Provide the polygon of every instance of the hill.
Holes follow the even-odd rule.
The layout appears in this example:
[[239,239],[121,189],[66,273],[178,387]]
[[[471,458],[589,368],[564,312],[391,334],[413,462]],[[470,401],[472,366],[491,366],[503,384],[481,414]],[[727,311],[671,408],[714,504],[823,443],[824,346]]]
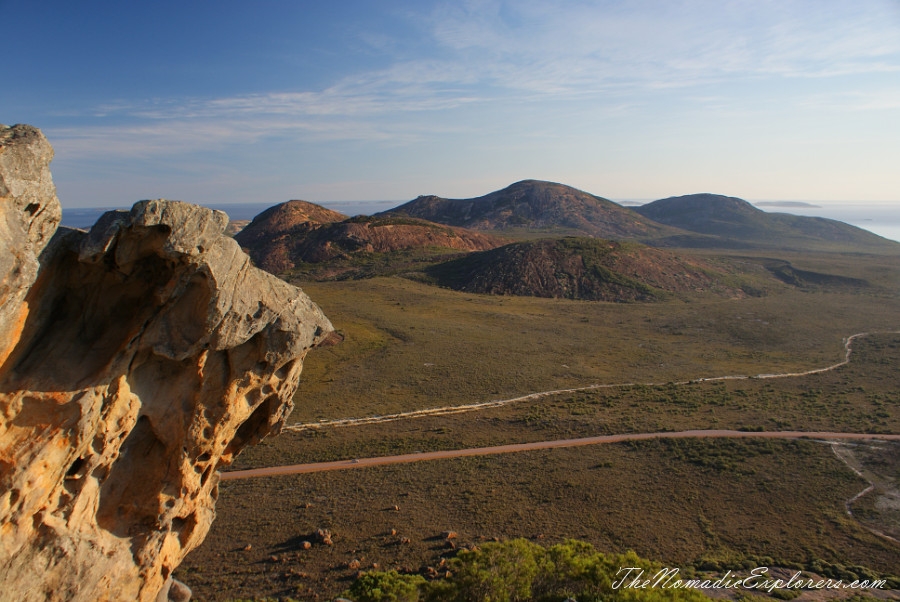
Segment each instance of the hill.
[[235,238],[243,248],[256,250],[269,245],[277,246],[287,239],[304,234],[324,224],[346,220],[348,216],[313,203],[300,200],[292,200],[274,206],[255,216],[252,221],[236,234]]
[[427,268],[426,273],[442,286],[464,291],[494,294],[610,301],[650,301],[664,297],[669,293],[709,291],[730,296],[745,296],[738,288],[721,284],[728,274],[700,259],[679,257],[672,253],[634,243],[623,243],[601,239],[568,237],[561,239],[551,239],[514,243],[492,250],[476,253]]
[[534,180],[525,180],[480,197],[468,199],[449,199],[436,196],[422,196],[385,213],[406,215],[444,224],[480,230],[530,229],[563,231],[604,238],[647,238],[676,234],[671,228],[654,222],[609,200],[561,184]]
[[831,219],[766,212],[739,198],[704,193],[662,199],[633,209],[639,214],[656,222],[703,235],[703,237],[672,237],[652,243],[664,246],[729,247],[734,248],[771,247],[816,250],[900,251],[900,245],[857,227]]
[[[356,275],[369,275],[366,265],[376,258],[388,269],[452,251],[472,251],[490,249],[505,244],[503,240],[483,234],[412,218],[395,216],[359,216],[351,218],[311,203],[300,201],[291,201],[265,211],[235,237],[259,267],[276,274],[295,269],[306,264],[329,264],[316,267],[315,276],[321,278]],[[376,257],[385,254],[391,257]]]

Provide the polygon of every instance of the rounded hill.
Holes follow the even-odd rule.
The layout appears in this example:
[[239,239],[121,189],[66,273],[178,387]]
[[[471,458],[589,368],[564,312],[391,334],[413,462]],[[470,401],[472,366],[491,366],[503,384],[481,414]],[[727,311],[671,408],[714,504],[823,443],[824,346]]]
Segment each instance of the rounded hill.
[[254,217],[251,222],[235,235],[235,238],[242,247],[252,249],[269,244],[273,241],[303,233],[327,223],[339,222],[348,219],[348,216],[313,203],[301,200],[292,200],[271,207]]
[[729,275],[700,259],[680,257],[670,252],[637,244],[582,237],[568,237],[515,243],[491,250],[472,254],[427,268],[426,272],[437,284],[462,291],[495,294],[607,301],[652,301],[666,296],[670,293],[707,292],[730,296],[744,296],[740,289],[722,283]]
[[705,236],[706,238],[688,238],[676,236],[653,242],[660,245],[675,246],[771,247],[818,250],[897,251],[900,245],[857,227],[832,219],[766,212],[739,198],[706,193],[661,199],[634,209],[647,218],[663,224]]
[[645,238],[669,234],[673,230],[611,201],[562,184],[535,180],[525,180],[480,197],[468,199],[449,199],[436,196],[421,196],[386,213],[401,214],[450,225],[480,230],[534,229],[543,230],[562,230],[606,238]]

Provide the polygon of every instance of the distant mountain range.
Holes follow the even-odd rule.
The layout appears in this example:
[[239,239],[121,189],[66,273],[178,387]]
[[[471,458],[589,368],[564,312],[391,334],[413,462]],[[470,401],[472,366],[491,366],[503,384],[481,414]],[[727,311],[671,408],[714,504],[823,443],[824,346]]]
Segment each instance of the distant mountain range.
[[562,184],[532,180],[525,180],[481,197],[466,199],[448,199],[436,196],[424,196],[382,213],[406,215],[444,224],[484,231],[496,231],[512,237],[561,234],[584,235],[603,238],[637,240],[653,246],[693,248],[783,248],[788,249],[881,252],[897,252],[898,244],[846,223],[828,219],[766,212],[741,199],[716,194],[697,194],[663,199],[639,206],[625,207],[608,200]]
[[[669,198],[630,208],[561,184],[527,180],[474,199],[449,199],[425,195],[391,210],[371,216],[350,217],[305,201],[290,201],[264,211],[234,237],[260,267],[272,272],[317,279],[354,278],[401,273],[448,287],[474,292],[624,301],[653,300],[670,293],[701,292],[732,296],[759,293],[759,283],[749,285],[687,252],[691,249],[752,250],[804,252],[828,251],[900,254],[900,244],[836,220],[764,212],[742,199],[712,194],[698,194]],[[772,260],[764,266],[774,280],[793,286],[865,286],[865,282],[795,269],[784,261]],[[677,255],[664,249],[685,249]]]

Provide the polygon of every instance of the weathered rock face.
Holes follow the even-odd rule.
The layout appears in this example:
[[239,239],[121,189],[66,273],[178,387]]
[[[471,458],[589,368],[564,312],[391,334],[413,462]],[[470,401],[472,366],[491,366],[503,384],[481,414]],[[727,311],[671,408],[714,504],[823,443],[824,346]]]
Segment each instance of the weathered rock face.
[[53,151],[49,143],[37,129],[22,125],[10,127],[0,125],[0,301],[0,365],[5,360],[18,336],[27,314],[27,307],[22,302],[38,271],[37,256],[49,241],[61,220],[61,210],[49,170],[49,164],[53,157]]
[[5,350],[0,375],[0,600],[153,600],[185,555],[203,540],[213,519],[219,469],[243,448],[279,428],[290,411],[304,355],[332,331],[329,321],[303,292],[253,267],[234,241],[222,234],[228,219],[223,213],[174,201],[142,201],[129,212],[107,212],[89,232],[62,229],[46,244],[61,215],[47,167],[53,152],[39,131],[23,126],[0,128],[0,340]]

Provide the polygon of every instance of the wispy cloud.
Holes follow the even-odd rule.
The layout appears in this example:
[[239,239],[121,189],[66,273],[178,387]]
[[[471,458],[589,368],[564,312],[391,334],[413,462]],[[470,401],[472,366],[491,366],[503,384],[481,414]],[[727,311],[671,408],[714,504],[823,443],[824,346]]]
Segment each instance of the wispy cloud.
[[[110,102],[94,108],[90,125],[55,129],[56,146],[69,153],[140,156],[221,148],[238,140],[247,145],[273,137],[293,136],[307,142],[350,140],[410,144],[459,127],[460,118],[452,126],[444,116],[471,108],[496,111],[500,121],[509,103],[529,104],[550,112],[564,103],[591,102],[591,108],[617,114],[641,107],[646,97],[662,91],[683,91],[684,99],[710,99],[710,106],[725,107],[729,101],[708,89],[721,82],[831,78],[900,72],[900,38],[896,16],[889,2],[761,2],[681,0],[677,2],[619,1],[472,0],[461,2],[453,0],[406,16],[421,35],[417,46],[393,44],[388,33],[360,33],[371,47],[392,48],[392,64],[370,71],[338,74],[330,85],[318,90],[278,91],[213,98],[179,98]],[[883,96],[869,96],[869,107],[893,107],[890,90]]]
[[392,128],[367,120],[343,119],[336,121],[318,119],[280,118],[275,114],[253,112],[249,104],[244,107],[249,112],[244,119],[229,111],[196,113],[185,116],[165,116],[164,112],[153,115],[152,122],[134,125],[85,126],[45,129],[51,135],[58,156],[66,156],[70,159],[82,157],[94,160],[105,157],[125,157],[146,158],[159,155],[179,156],[192,153],[226,149],[235,145],[248,146],[273,138],[293,137],[297,142],[318,142],[340,140],[364,140],[397,144],[410,143],[424,134],[411,129]]
[[[97,120],[85,126],[52,129],[58,148],[72,154],[117,155],[143,156],[172,151],[185,152],[222,147],[237,140],[250,145],[272,137],[294,136],[305,142],[350,140],[377,141],[401,144],[420,140],[425,136],[448,130],[446,126],[438,122],[425,127],[420,123],[412,124],[408,118],[418,113],[448,110],[485,101],[475,91],[458,89],[459,80],[433,76],[436,71],[421,65],[413,72],[401,69],[395,73],[369,74],[348,78],[321,92],[280,92],[207,99],[172,99],[107,103],[91,112]],[[440,89],[443,83],[455,85],[451,90]],[[415,71],[422,71],[422,77],[415,77]]]
[[480,75],[506,86],[557,92],[626,82],[635,85],[688,85],[725,77],[771,75],[817,77],[900,70],[900,41],[895,12],[887,1],[850,4],[843,2],[736,2],[593,2],[495,1],[446,3],[424,18],[437,43],[469,60]]

